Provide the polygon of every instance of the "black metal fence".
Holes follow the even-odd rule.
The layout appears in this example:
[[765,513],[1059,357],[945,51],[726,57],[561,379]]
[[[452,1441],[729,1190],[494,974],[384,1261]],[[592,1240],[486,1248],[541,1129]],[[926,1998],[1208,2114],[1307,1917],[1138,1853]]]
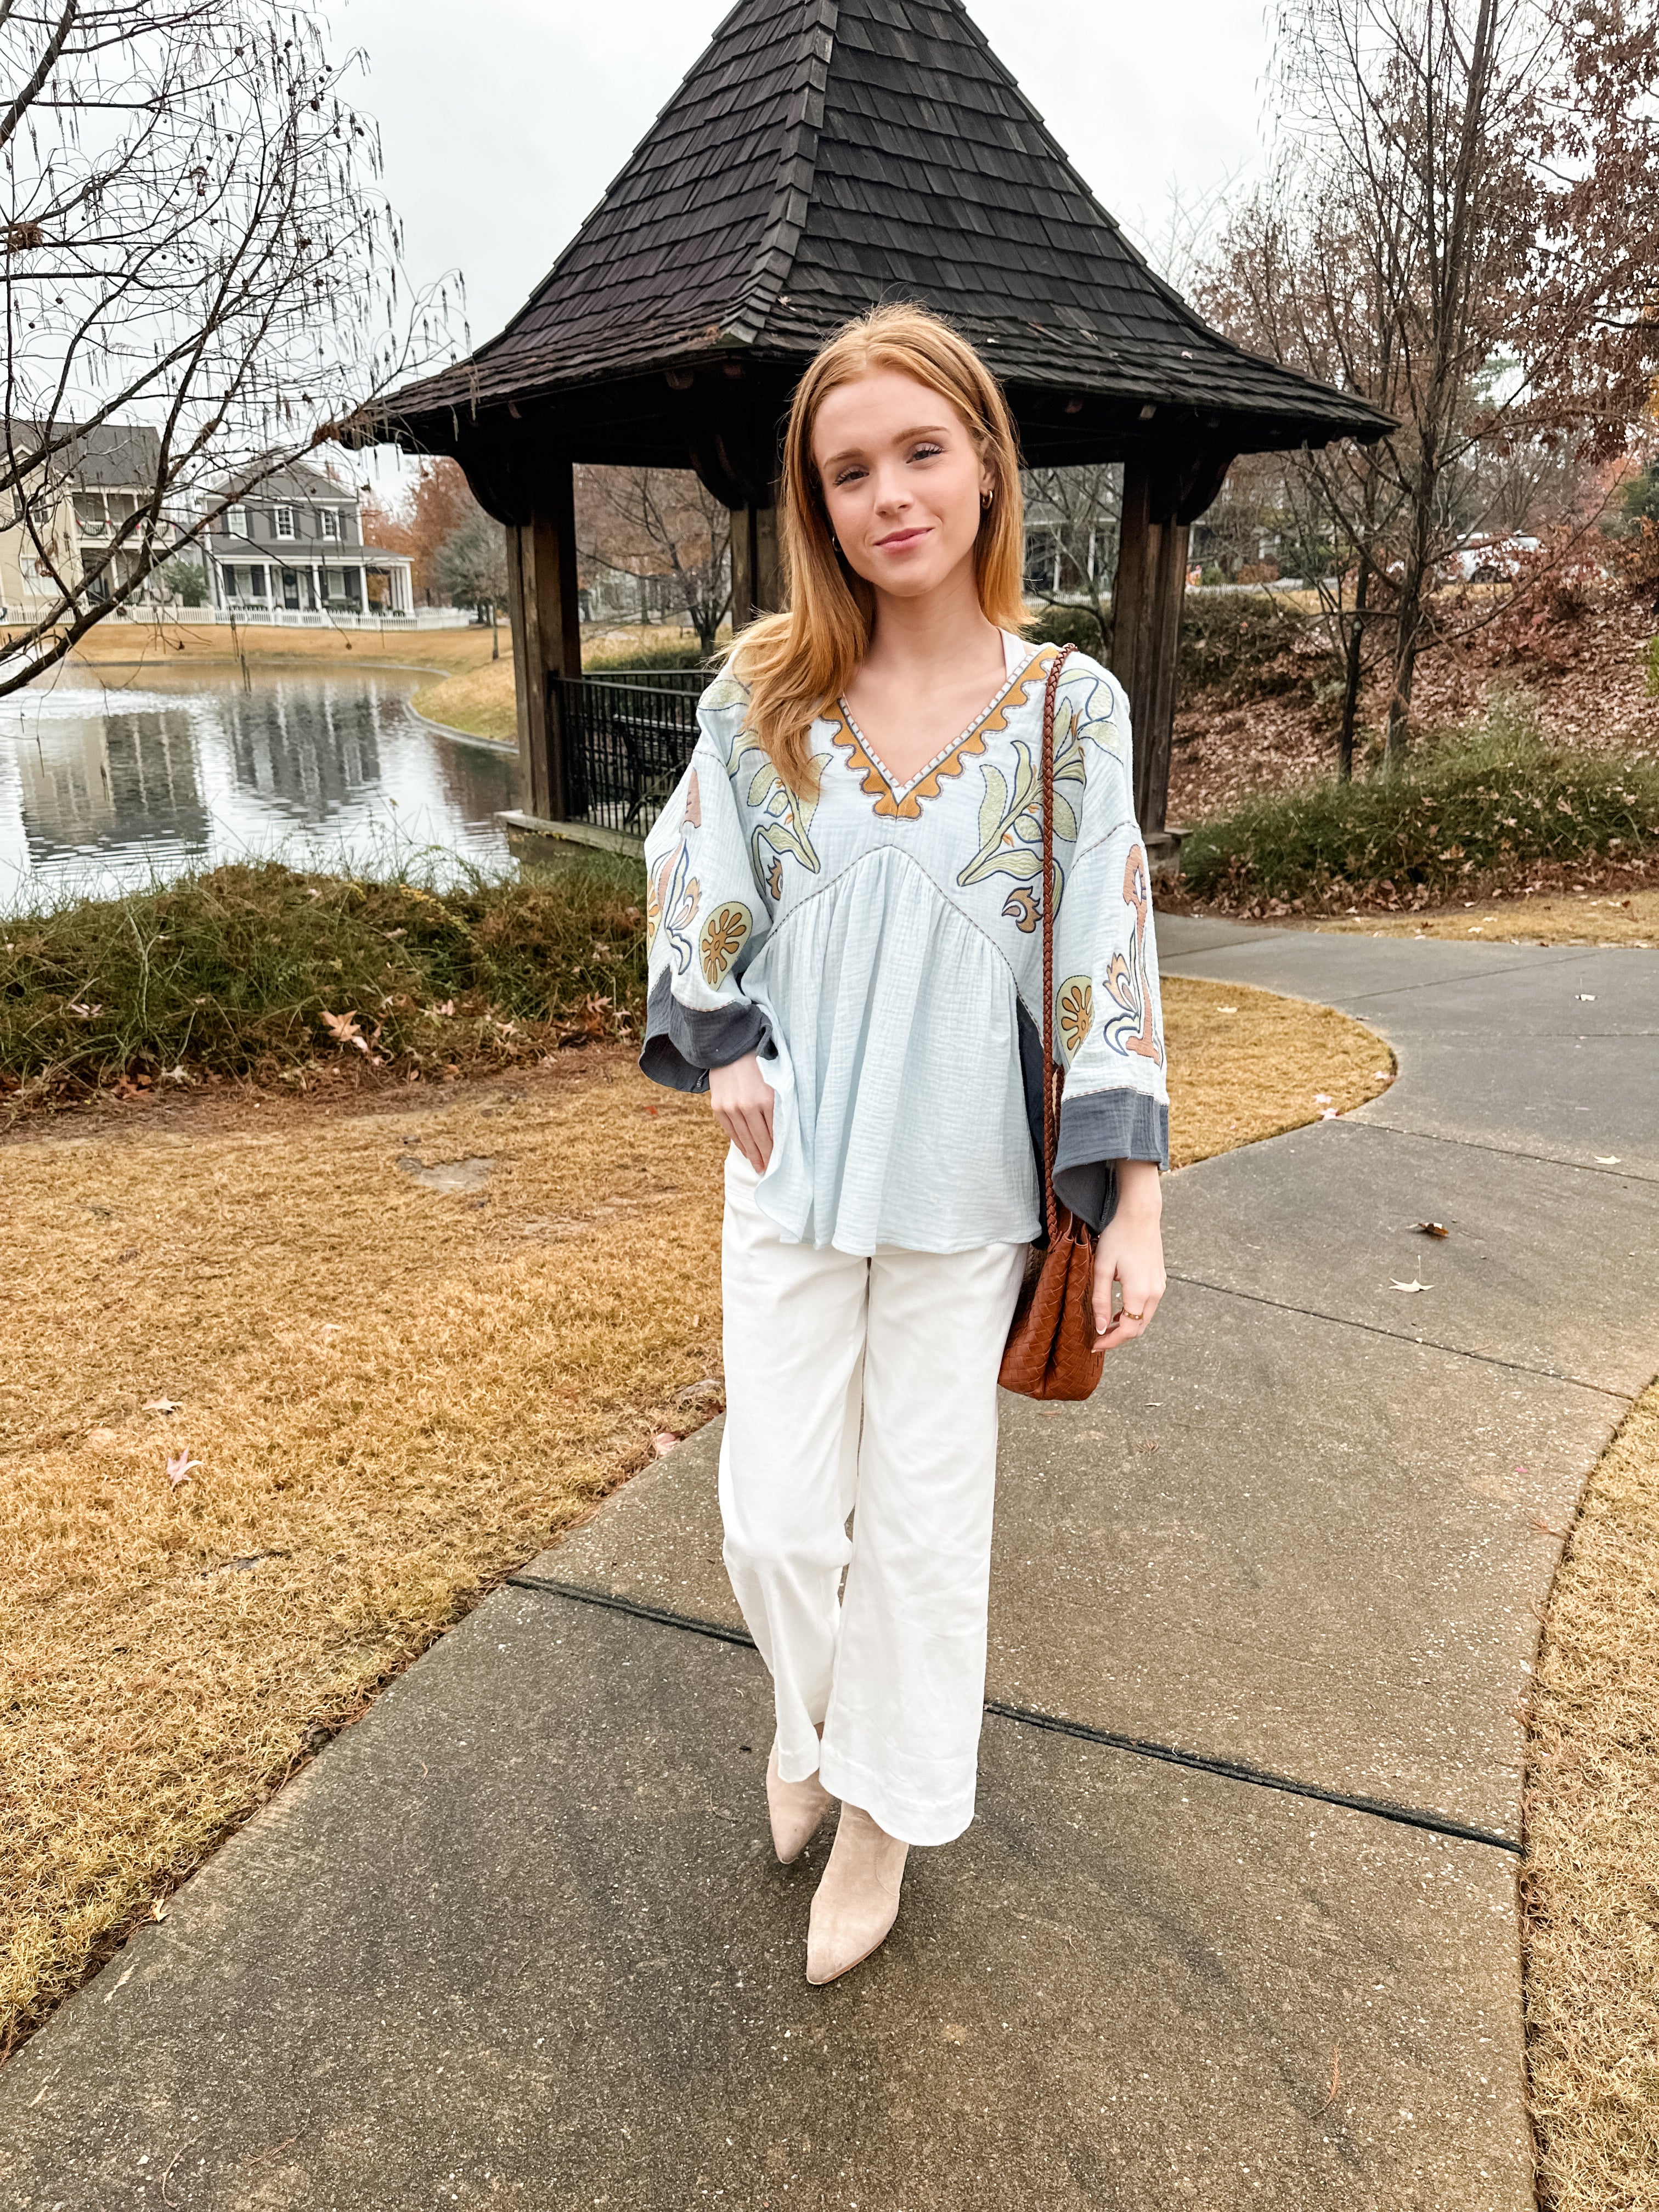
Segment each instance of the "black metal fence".
[[568,811],[572,818],[643,837],[689,762],[697,736],[696,701],[708,679],[697,671],[630,671],[623,680],[592,677],[557,680],[562,740],[568,785]]

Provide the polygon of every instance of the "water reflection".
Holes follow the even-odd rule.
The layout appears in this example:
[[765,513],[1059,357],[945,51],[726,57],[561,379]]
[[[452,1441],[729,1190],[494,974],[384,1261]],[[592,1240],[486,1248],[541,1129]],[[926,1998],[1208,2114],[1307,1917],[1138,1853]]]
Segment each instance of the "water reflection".
[[369,863],[392,846],[431,846],[476,863],[505,862],[507,847],[495,815],[516,803],[516,763],[511,757],[447,738],[412,714],[407,700],[421,677],[403,672],[255,674],[248,689],[231,670],[144,671],[141,679],[99,684],[89,671],[74,670],[0,702],[0,908],[276,851],[322,864]]

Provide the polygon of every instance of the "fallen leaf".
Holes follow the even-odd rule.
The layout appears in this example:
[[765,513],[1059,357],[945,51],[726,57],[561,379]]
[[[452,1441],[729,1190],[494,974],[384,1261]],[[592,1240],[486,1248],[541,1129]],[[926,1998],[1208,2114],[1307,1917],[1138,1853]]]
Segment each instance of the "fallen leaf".
[[1597,1164],[1620,1164],[1620,1156],[1595,1156]]
[[1330,1094],[1315,1094],[1314,1103],[1322,1106],[1327,1106],[1332,1103]]
[[1237,1013],[1239,1010],[1237,1006],[1223,1006],[1217,1008],[1218,1012],[1228,1014]]
[[653,1441],[655,1455],[659,1458],[664,1457],[672,1451],[682,1439],[672,1431],[662,1431],[654,1434]]
[[1430,1289],[1433,1286],[1425,1285],[1419,1279],[1414,1279],[1408,1283],[1391,1279],[1391,1286],[1398,1291],[1408,1293],[1422,1292]]
[[337,1044],[350,1043],[367,1052],[368,1048],[357,1027],[357,1015],[354,1012],[337,1016],[326,1008],[319,1008],[319,1017]]
[[188,1482],[192,1471],[199,1471],[201,1463],[190,1458],[187,1450],[182,1450],[176,1455],[170,1455],[167,1462],[167,1472],[171,1486],[174,1490]]
[[1388,1070],[1377,1070],[1372,1072],[1372,1079],[1382,1080],[1387,1080],[1391,1079],[1391,1072]]
[[152,1401],[146,1401],[144,1409],[155,1412],[164,1416],[168,1416],[182,1408],[182,1401],[175,1401],[165,1396]]
[[1579,993],[1576,994],[1578,1000],[1584,1003],[1595,1003],[1596,994]]
[[1338,1109],[1333,1106],[1322,1109],[1320,1118],[1322,1121],[1339,1118]]
[[1446,1238],[1449,1233],[1445,1225],[1432,1220],[1423,1220],[1413,1224],[1415,1231],[1434,1238]]

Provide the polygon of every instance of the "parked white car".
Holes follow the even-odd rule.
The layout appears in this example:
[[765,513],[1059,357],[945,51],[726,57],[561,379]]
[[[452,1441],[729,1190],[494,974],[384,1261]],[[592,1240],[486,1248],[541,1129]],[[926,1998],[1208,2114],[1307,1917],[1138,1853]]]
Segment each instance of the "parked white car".
[[1541,550],[1541,541],[1533,536],[1516,535],[1498,540],[1468,540],[1453,558],[1452,567],[1466,580],[1490,582],[1512,579],[1518,572],[1522,556]]

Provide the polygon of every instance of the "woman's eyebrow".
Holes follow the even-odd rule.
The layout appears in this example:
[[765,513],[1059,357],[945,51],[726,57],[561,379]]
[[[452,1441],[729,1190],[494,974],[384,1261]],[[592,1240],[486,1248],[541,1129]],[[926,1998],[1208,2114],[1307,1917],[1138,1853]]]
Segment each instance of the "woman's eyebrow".
[[[923,436],[937,437],[947,434],[948,425],[922,425],[906,429],[896,434],[890,442],[894,444],[903,444]],[[847,460],[863,458],[865,448],[854,446],[825,457],[821,465],[828,468]]]

